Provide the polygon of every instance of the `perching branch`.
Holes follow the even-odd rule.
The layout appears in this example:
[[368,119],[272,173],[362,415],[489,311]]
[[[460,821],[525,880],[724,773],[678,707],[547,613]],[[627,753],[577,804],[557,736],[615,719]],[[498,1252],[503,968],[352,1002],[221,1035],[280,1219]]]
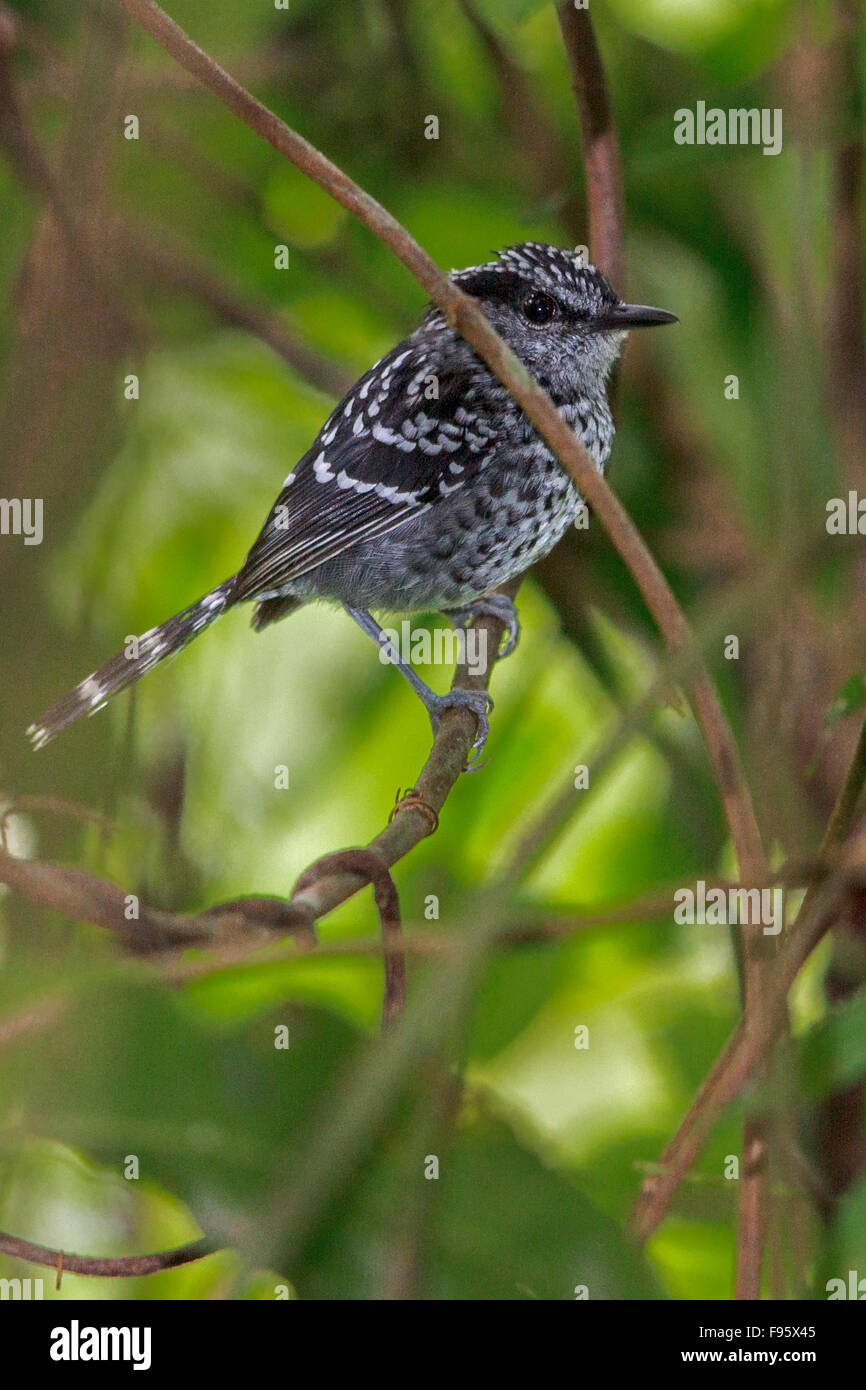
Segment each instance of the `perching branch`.
[[123,1278],[139,1277],[176,1268],[196,1261],[216,1252],[219,1248],[206,1237],[176,1248],[146,1255],[119,1257],[93,1257],[76,1255],[26,1241],[0,1231],[0,1253],[18,1259],[57,1270],[57,1288],[64,1272],[94,1277]]
[[350,850],[324,856],[302,874],[295,887],[295,895],[316,886],[320,879],[328,875],[360,874],[373,884],[374,898],[380,917],[385,976],[382,1021],[383,1031],[399,1019],[405,1010],[406,996],[406,970],[401,928],[399,897],[392,876],[381,854],[372,850]]
[[[672,653],[690,643],[689,627],[670,589],[630,519],[550,400],[489,325],[479,306],[442,275],[423,250],[388,212],[304,139],[281,122],[206,55],[150,0],[117,0],[184,68],[195,75],[247,124],[367,225],[404,263],[458,331],[462,333],[504,383],[579,486],[629,568]],[[746,883],[762,878],[765,865],[759,832],[735,745],[713,687],[702,671],[691,682],[693,701],[711,759],[740,865],[740,876]],[[464,764],[475,721],[464,711],[453,711],[443,723],[440,739],[452,732],[457,764],[431,756],[419,783],[419,795],[436,813]],[[363,886],[361,874],[336,873],[299,892],[293,906],[305,911],[309,921]],[[374,843],[385,864],[391,863],[427,833],[427,819],[418,807],[407,806]],[[609,120],[586,125],[588,150],[609,150],[612,129]],[[609,226],[594,233],[597,245],[610,247],[616,239]],[[426,773],[431,784],[429,796],[421,784]],[[588,87],[583,100],[595,101]],[[601,264],[605,252],[593,253]]]
[[[106,880],[47,861],[20,860],[0,853],[0,881],[34,904],[111,930],[138,956],[176,952],[194,944],[220,951],[217,962],[207,959],[177,964],[166,958],[164,979],[178,984],[235,968],[255,951],[257,968],[267,958],[283,958],[283,949],[273,941],[289,932],[302,952],[315,946],[317,960],[330,956],[410,956],[423,958],[447,954],[454,945],[437,933],[414,930],[405,943],[399,932],[398,906],[392,910],[385,895],[384,862],[375,850],[349,849],[317,861],[301,875],[289,900],[277,897],[247,897],[216,905],[196,915],[159,913],[139,903],[139,921],[146,923],[143,932],[132,927],[121,910],[131,897]],[[504,950],[557,943],[585,931],[669,919],[678,885],[672,884],[618,906],[588,909],[577,904],[552,917],[518,901],[502,912],[499,924],[489,935],[491,947]],[[378,884],[387,915],[386,930],[378,941],[356,938],[319,945],[313,930],[313,903],[349,884],[346,897],[369,883]],[[762,883],[723,880],[710,873],[703,876],[707,891],[719,890],[725,894],[773,887],[806,888],[811,895],[830,878],[847,890],[864,891],[866,876],[856,865],[846,870],[834,860],[787,864]],[[48,998],[0,1020],[0,1045],[53,1019],[65,998]],[[395,806],[394,815],[417,808],[432,827],[434,810],[411,789]],[[396,980],[389,996],[400,999],[400,987]]]
[[[382,875],[436,829],[439,813],[467,763],[476,731],[476,716],[464,707],[445,711],[429,755],[413,789],[396,803],[385,826],[365,850],[346,851],[345,855],[374,856],[363,861],[334,855],[303,873],[289,899],[252,897],[217,905],[195,916],[173,914],[145,906],[109,882],[56,863],[18,859],[0,849],[0,881],[34,902],[73,918],[89,921],[113,931],[136,953],[143,954],[192,946],[231,947],[242,941],[246,950],[272,940],[274,933],[291,933],[302,950],[315,945],[314,923],[374,880],[382,894]],[[486,637],[488,651],[498,651],[504,629],[500,618],[490,615],[479,618],[474,627]],[[486,690],[492,671],[492,662],[484,674],[472,674],[459,665],[453,682],[463,688]],[[387,1014],[392,1017],[401,996],[398,968],[394,967],[388,981]],[[383,897],[386,909],[382,935],[391,943],[399,934],[399,917]]]
[[[477,303],[450,281],[400,223],[383,207],[331,161],[250,94],[201,49],[151,0],[116,0],[179,63],[192,73],[249,127],[345,207],[387,245],[504,384],[580,488],[632,574],[669,647],[674,650],[690,641],[689,627],[670,588],[624,508],[591,461],[583,447],[546,394],[491,326]],[[754,811],[733,737],[709,678],[701,673],[692,682],[693,701],[710,755],[744,880],[763,872],[763,851]]]

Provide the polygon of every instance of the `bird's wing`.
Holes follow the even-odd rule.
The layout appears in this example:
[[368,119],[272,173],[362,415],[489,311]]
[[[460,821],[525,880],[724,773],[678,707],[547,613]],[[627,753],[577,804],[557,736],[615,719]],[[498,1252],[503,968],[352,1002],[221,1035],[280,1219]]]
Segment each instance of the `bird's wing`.
[[474,478],[492,449],[493,431],[488,421],[468,408],[466,362],[461,352],[463,370],[442,371],[440,352],[427,340],[408,339],[393,350],[360,379],[329,417],[311,448],[287,479],[232,589],[234,601],[278,595],[291,581],[363,540],[384,534],[439,502]]

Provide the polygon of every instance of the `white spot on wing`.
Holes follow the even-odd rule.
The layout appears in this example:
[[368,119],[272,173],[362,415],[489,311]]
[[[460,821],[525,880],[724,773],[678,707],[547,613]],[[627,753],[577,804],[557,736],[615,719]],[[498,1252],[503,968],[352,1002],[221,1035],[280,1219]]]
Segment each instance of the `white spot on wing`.
[[379,483],[375,488],[377,495],[390,502],[396,505],[405,504],[416,505],[418,500],[418,495],[414,492],[401,492],[393,485],[389,486]]
[[345,470],[341,470],[336,479],[339,489],[352,489],[361,494],[367,493],[373,489],[375,485],[373,482],[366,482],[350,477]]

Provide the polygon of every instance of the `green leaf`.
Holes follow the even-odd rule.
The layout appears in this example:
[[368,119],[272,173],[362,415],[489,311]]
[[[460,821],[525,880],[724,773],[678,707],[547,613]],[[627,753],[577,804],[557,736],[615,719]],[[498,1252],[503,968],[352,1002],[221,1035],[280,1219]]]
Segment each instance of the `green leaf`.
[[862,708],[866,703],[866,677],[859,672],[851,675],[840,688],[825,714],[824,721],[825,726],[831,727],[850,714]]
[[[524,1149],[505,1127],[482,1117],[463,1124],[444,1145],[405,1142],[395,1149],[393,1140],[367,1172],[363,1187],[333,1213],[331,1221],[320,1232],[299,1292],[302,1298],[381,1298],[390,1262],[420,1240],[421,1272],[416,1295],[427,1300],[573,1300],[582,1286],[590,1299],[655,1299],[664,1297],[640,1251],[626,1239],[618,1225],[581,1193],[573,1182],[545,1166],[538,1156]],[[432,1157],[439,1158],[439,1177],[425,1177]]]
[[816,1099],[846,1088],[866,1074],[866,991],[860,991],[844,1003],[833,1008],[823,1020],[807,1031],[799,1041],[799,1056],[801,1080],[805,1093],[809,1098]]

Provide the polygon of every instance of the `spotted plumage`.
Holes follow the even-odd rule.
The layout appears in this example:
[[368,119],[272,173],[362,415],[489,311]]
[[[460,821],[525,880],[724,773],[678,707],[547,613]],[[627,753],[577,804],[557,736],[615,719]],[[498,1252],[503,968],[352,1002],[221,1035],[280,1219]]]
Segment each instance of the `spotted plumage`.
[[[29,732],[39,747],[81,714],[91,712],[190,641],[230,607],[247,600],[256,603],[253,625],[259,629],[314,598],[338,602],[374,636],[378,629],[366,609],[392,612],[470,610],[509,578],[524,571],[556,544],[574,519],[581,500],[577,490],[503,385],[436,308],[429,308],[418,328],[365,373],[330,414],[310,449],[289,473],[260,534],[239,571],[195,604],[141,638],[136,651],[117,656],[60,701]],[[488,318],[546,390],[602,471],[615,433],[605,393],[605,380],[630,326],[671,321],[671,314],[623,305],[602,275],[568,251],[535,242],[505,248],[494,261],[453,273],[454,282],[481,301]],[[446,697],[434,697],[412,673],[404,670],[436,720]],[[477,697],[469,702],[484,723]]]

